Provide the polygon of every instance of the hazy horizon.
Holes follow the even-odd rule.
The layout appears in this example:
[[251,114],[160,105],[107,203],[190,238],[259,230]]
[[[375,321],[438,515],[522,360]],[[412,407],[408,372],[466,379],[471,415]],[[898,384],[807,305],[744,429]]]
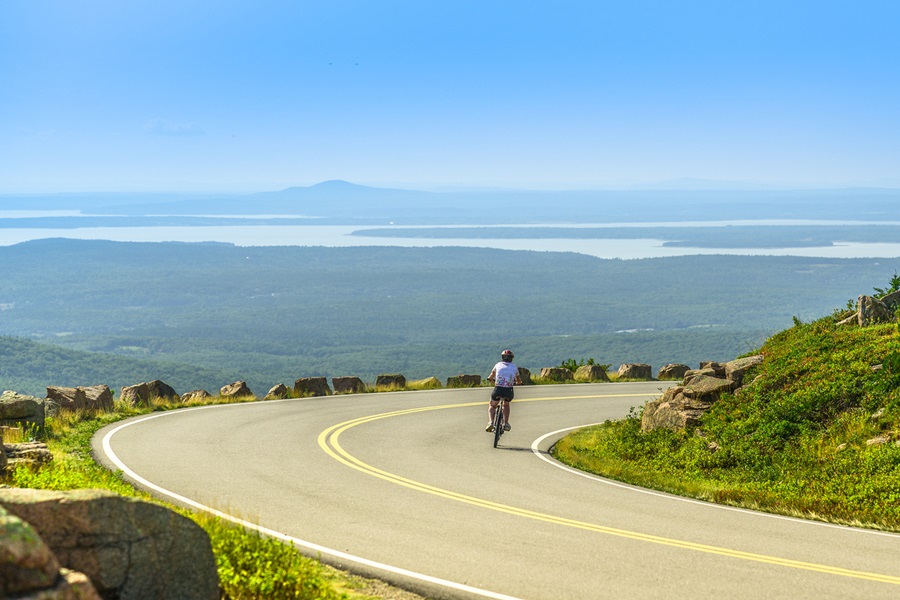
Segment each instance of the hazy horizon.
[[570,184],[523,186],[484,186],[461,184],[425,184],[417,185],[403,182],[385,183],[358,182],[345,179],[329,179],[306,184],[295,184],[277,188],[249,188],[245,190],[191,189],[146,189],[138,190],[116,189],[55,190],[35,191],[5,191],[0,186],[0,197],[55,196],[68,196],[79,197],[96,195],[201,196],[205,195],[236,196],[285,191],[290,189],[311,188],[336,182],[379,189],[444,193],[472,192],[476,193],[541,192],[711,192],[719,191],[728,192],[855,191],[900,191],[900,180],[893,182],[824,185],[806,184],[781,185],[740,181],[711,180],[688,177],[670,180],[628,184],[612,184],[587,186]]

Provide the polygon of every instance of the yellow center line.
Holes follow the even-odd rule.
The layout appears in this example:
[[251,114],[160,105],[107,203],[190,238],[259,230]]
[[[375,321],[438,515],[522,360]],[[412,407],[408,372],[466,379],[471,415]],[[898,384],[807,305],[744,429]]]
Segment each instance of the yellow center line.
[[[345,450],[339,442],[340,435],[352,428],[379,420],[423,412],[485,405],[483,401],[452,404],[406,409],[362,417],[334,425],[321,433],[318,438],[318,444],[326,453],[339,462],[362,473],[411,489],[443,498],[524,518],[629,539],[750,561],[896,585],[900,585],[900,577],[836,567],[708,545],[594,524],[515,507],[455,492],[403,477],[383,470],[363,462]],[[646,396],[650,394],[601,395],[517,399],[516,403],[561,400]]]

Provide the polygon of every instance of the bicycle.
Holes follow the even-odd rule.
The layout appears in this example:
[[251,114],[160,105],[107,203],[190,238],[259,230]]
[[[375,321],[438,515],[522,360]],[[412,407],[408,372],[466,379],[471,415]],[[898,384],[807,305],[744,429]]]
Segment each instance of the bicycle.
[[503,435],[505,426],[505,420],[503,416],[503,402],[501,399],[498,403],[493,421],[493,447],[497,449],[500,438]]

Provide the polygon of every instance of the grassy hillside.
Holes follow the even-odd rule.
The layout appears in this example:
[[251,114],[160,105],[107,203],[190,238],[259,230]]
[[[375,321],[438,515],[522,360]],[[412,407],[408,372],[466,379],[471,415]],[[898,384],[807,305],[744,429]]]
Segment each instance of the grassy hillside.
[[[900,333],[896,324],[867,327],[837,327],[832,316],[807,324],[799,324],[772,337],[760,349],[766,360],[751,376],[759,377],[736,395],[723,396],[703,418],[701,424],[682,433],[663,430],[641,433],[639,408],[626,420],[580,431],[558,443],[556,454],[570,464],[596,473],[671,492],[770,511],[900,531]],[[871,368],[883,363],[880,372]]]

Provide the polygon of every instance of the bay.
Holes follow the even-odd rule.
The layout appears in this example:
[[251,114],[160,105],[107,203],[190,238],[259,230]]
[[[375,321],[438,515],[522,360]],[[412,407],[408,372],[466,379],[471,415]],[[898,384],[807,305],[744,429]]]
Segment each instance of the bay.
[[[649,239],[457,239],[452,237],[452,228],[448,227],[448,237],[427,239],[394,237],[384,238],[353,236],[349,234],[366,228],[357,226],[313,225],[304,226],[250,225],[201,227],[111,227],[52,229],[0,229],[0,245],[10,245],[33,240],[53,238],[131,242],[214,242],[229,243],[239,246],[320,246],[324,247],[379,246],[412,247],[470,247],[549,252],[573,252],[608,259],[636,259],[691,255],[719,255],[794,256],[832,258],[900,258],[900,243],[839,243],[825,247],[748,249],[736,248],[723,249],[679,247],[663,247],[664,240]],[[666,226],[678,226],[676,222]]]

